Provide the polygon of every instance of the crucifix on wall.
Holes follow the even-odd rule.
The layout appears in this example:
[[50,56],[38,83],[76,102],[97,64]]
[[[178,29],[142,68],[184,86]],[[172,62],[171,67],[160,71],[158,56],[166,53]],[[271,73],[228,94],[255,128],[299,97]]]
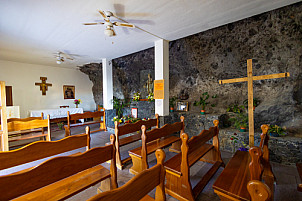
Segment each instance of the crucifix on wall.
[[263,75],[259,76],[253,76],[252,73],[252,59],[248,59],[250,60],[247,60],[247,77],[241,78],[230,79],[224,80],[219,80],[219,84],[233,83],[240,82],[248,82],[248,106],[249,126],[249,145],[250,147],[254,146],[254,121],[253,102],[253,81],[256,80],[270,79],[287,77],[291,76],[289,72],[276,74]]
[[42,91],[42,95],[46,95],[46,91],[49,89],[47,88],[53,85],[49,83],[46,83],[47,77],[40,77],[41,83],[35,83],[36,86],[40,86],[40,91]]

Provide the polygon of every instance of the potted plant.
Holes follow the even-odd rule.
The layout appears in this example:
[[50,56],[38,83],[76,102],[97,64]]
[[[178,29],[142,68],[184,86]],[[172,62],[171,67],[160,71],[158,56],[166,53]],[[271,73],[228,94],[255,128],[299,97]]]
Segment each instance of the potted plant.
[[247,127],[248,121],[248,115],[245,113],[236,113],[236,115],[234,117],[229,119],[230,121],[234,122],[234,126],[239,129],[240,132],[245,132]]
[[173,97],[169,99],[169,102],[170,112],[173,112],[174,111],[175,101],[178,99],[175,97]]
[[[256,107],[260,104],[260,100],[256,98],[254,98],[253,101],[253,109],[254,111]],[[248,99],[247,99],[243,101],[243,103],[247,109],[248,107]]]
[[229,112],[238,113],[242,113],[245,109],[246,108],[242,105],[234,104],[230,104],[232,105],[229,105],[226,111]]
[[235,152],[235,149],[237,142],[239,146],[238,149],[238,150],[243,151],[248,151],[249,149],[249,145],[245,144],[244,141],[239,140],[238,135],[237,137],[237,133],[233,133],[235,134],[230,137],[231,141],[233,144],[233,152]]
[[[201,110],[201,114],[205,114],[205,108],[207,104],[208,106],[209,102],[206,101],[208,100],[210,96],[209,96],[208,92],[206,92],[201,95],[203,96],[201,96],[199,101],[196,101],[192,104],[195,106],[201,106],[202,108]],[[213,95],[215,96],[212,96],[212,98],[217,98],[217,95]],[[215,104],[210,105],[213,107],[215,107]]]
[[64,122],[58,122],[57,125],[60,130],[63,130],[64,124]]
[[124,100],[120,99],[118,99],[115,97],[113,97],[113,108],[116,109],[116,114],[118,118],[122,118],[123,114],[123,108],[129,106],[131,102],[131,101]]
[[271,136],[276,137],[285,136],[286,134],[286,127],[281,127],[277,125],[270,125],[269,128],[268,132],[270,135]]

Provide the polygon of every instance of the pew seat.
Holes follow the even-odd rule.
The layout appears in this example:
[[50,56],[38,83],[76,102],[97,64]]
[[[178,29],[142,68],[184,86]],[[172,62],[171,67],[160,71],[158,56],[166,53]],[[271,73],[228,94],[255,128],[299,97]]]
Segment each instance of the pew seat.
[[[85,189],[102,181],[100,189],[103,191],[111,190],[117,187],[115,156],[115,148],[114,144],[115,138],[113,134],[110,137],[111,144],[103,147],[95,147],[83,153],[77,153],[72,155],[55,157],[48,160],[34,167],[0,177],[0,200],[8,200],[12,199],[19,200],[60,200],[68,198]],[[101,165],[101,164],[111,159],[111,166],[109,170]],[[67,139],[75,139],[79,136],[72,136]],[[26,161],[26,155],[22,156]],[[89,133],[89,128],[85,131]],[[12,151],[6,154],[14,153]]]
[[[181,134],[181,153],[179,153],[164,163],[166,171],[166,177],[167,181],[165,187],[167,193],[177,199],[182,201],[187,200],[194,201],[216,172],[220,166],[224,166],[219,149],[219,142],[218,135],[219,131],[218,126],[219,121],[214,119],[214,127],[212,127],[208,130],[203,130],[200,134],[189,139],[188,134],[184,133]],[[213,164],[203,177],[199,179],[198,183],[193,187],[191,183],[190,172],[190,168],[198,161],[205,161]],[[205,143],[211,139],[213,139],[213,145]]]
[[142,146],[129,151],[129,154],[132,160],[133,166],[129,170],[130,173],[136,175],[142,171],[149,168],[147,156],[154,152],[158,149],[162,149],[171,145],[175,148],[171,150],[177,149],[178,142],[180,142],[180,137],[173,135],[178,132],[183,133],[184,125],[184,116],[181,117],[181,122],[177,122],[173,124],[166,124],[161,128],[157,128],[147,131],[145,124],[142,127],[142,137],[141,135],[142,142]]

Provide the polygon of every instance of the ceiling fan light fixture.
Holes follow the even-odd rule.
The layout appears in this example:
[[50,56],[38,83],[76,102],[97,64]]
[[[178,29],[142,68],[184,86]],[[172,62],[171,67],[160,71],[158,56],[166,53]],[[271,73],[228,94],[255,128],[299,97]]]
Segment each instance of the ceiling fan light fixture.
[[114,35],[114,34],[113,30],[109,29],[105,29],[104,34],[110,37]]

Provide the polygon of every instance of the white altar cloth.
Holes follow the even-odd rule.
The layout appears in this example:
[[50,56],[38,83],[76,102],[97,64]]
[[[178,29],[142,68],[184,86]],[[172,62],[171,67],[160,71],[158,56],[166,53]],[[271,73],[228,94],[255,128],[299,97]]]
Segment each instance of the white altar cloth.
[[[46,119],[47,119],[47,115],[50,115],[50,119],[62,118],[67,117],[67,111],[69,111],[71,115],[72,114],[79,113],[83,113],[83,108],[60,108],[58,109],[51,109],[33,110],[29,110],[30,114],[30,117],[39,117],[41,116],[41,112],[43,112],[43,118]],[[83,119],[82,122],[84,121]]]

